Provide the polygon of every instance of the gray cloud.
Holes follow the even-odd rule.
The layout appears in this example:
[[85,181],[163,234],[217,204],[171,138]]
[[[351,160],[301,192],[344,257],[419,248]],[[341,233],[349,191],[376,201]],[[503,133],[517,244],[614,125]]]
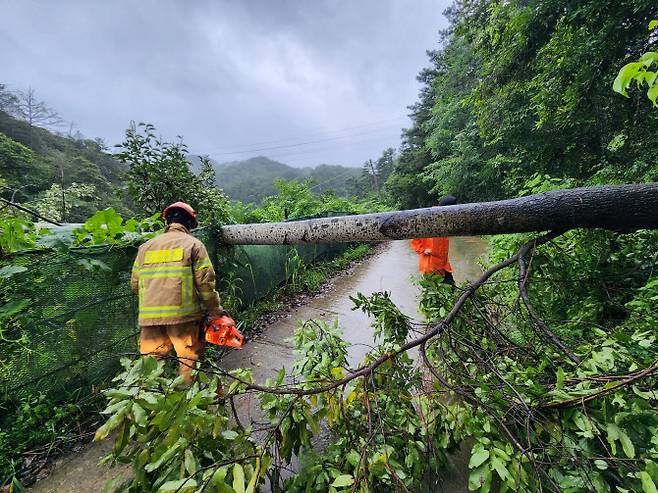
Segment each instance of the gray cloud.
[[[181,134],[193,153],[207,153],[221,161],[265,154],[297,166],[325,163],[360,165],[365,159],[377,157],[383,148],[399,144],[400,128],[406,125],[406,106],[414,102],[419,87],[414,76],[427,62],[425,51],[437,46],[437,32],[447,24],[441,13],[447,5],[447,0],[279,1],[113,1],[60,0],[56,2],[29,0],[1,1],[3,14],[0,24],[0,81],[16,89],[30,86],[65,118],[74,121],[86,136],[101,136],[109,143],[119,143],[130,120],[152,122],[167,139]],[[254,153],[230,152],[280,146]],[[313,144],[279,147],[304,142]]]

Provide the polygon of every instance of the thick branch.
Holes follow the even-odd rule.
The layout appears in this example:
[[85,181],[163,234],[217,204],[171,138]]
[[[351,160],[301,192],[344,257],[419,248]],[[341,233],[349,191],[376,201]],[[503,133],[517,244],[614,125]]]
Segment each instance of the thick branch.
[[469,235],[484,235],[584,228],[600,228],[623,231],[658,228],[658,184],[628,185],[580,188],[554,191],[509,200],[371,214],[314,219],[290,222],[223,226],[220,232],[220,241],[227,244],[289,244],[376,241],[442,236]]
[[[312,395],[327,392],[342,386],[357,378],[370,375],[373,371],[387,361],[396,357],[400,354],[408,351],[413,348],[424,344],[437,335],[456,318],[461,309],[469,298],[496,273],[518,261],[520,249],[515,255],[491,267],[478,279],[465,289],[457,300],[448,314],[438,323],[422,336],[406,343],[397,350],[382,354],[370,364],[358,369],[341,379],[332,382],[323,386],[304,389],[293,387],[269,387],[244,381],[233,375],[226,375],[244,384],[247,391],[251,390],[281,395]],[[529,244],[531,249],[541,245],[555,238],[558,234],[551,232],[527,242],[522,249]],[[212,364],[214,369],[218,368]]]

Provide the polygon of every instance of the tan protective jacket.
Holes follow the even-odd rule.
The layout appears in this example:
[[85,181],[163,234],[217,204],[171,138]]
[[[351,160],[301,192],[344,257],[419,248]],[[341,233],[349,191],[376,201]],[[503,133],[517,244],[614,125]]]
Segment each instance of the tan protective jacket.
[[214,270],[206,249],[201,241],[189,234],[188,230],[180,224],[174,223],[167,227],[166,232],[148,241],[140,246],[132,271],[131,284],[133,290],[139,296],[139,325],[144,326],[180,324],[201,319],[206,312],[211,316],[219,316],[223,312],[218,294],[215,288],[216,279]]

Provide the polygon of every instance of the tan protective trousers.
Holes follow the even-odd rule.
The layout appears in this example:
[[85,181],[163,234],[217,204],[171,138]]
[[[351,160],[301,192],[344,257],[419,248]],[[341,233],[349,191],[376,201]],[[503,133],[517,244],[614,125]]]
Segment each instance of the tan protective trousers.
[[140,351],[143,355],[152,355],[159,358],[166,357],[173,348],[179,361],[179,371],[187,384],[191,384],[193,380],[190,372],[197,367],[197,362],[203,357],[204,349],[204,341],[199,336],[199,320],[182,324],[170,325],[141,326]]

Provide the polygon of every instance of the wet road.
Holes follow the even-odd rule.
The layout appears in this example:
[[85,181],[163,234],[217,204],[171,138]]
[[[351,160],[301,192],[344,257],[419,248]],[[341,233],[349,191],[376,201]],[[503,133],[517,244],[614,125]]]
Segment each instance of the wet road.
[[[407,241],[394,241],[384,246],[382,250],[366,262],[357,266],[347,275],[337,279],[329,292],[292,311],[288,317],[275,323],[258,338],[252,341],[245,350],[232,352],[224,360],[222,366],[228,369],[251,366],[255,381],[263,382],[268,378],[274,378],[281,367],[285,367],[288,373],[294,361],[293,347],[287,340],[294,331],[298,320],[318,319],[329,321],[338,320],[344,331],[343,337],[352,344],[348,351],[350,366],[356,367],[373,345],[374,337],[370,319],[360,311],[352,311],[353,304],[348,297],[358,292],[368,295],[380,291],[388,291],[392,299],[403,312],[418,321],[423,320],[417,309],[418,286],[412,282],[412,278],[418,275],[418,258]],[[450,239],[450,260],[457,284],[477,278],[482,272],[477,260],[486,251],[486,243],[479,238],[463,237]],[[450,466],[441,479],[441,491],[458,493],[467,492],[468,470],[467,466],[469,458],[465,450],[449,458]],[[249,395],[241,397],[237,404],[238,412],[246,422],[262,423],[266,420],[261,412],[257,399]]]
[[[417,296],[420,289],[410,281],[413,275],[417,275],[417,257],[406,241],[395,241],[387,244],[375,255],[336,280],[328,291],[321,296],[313,299],[307,304],[291,311],[289,316],[274,323],[260,336],[249,343],[243,350],[230,352],[221,365],[227,369],[242,367],[252,367],[256,382],[264,382],[266,378],[273,378],[283,365],[289,370],[294,360],[292,345],[286,340],[292,335],[298,320],[317,319],[332,321],[337,319],[344,330],[344,338],[352,344],[349,350],[350,365],[356,366],[373,344],[373,334],[368,317],[360,311],[353,311],[349,296],[359,292],[366,295],[379,291],[389,291],[392,299],[403,312],[420,322],[421,318],[417,311]],[[76,493],[100,491],[105,482],[119,472],[96,464],[111,448],[108,442],[91,445],[84,450],[61,461],[50,477],[35,484],[29,491],[36,493]],[[451,238],[450,249],[450,260],[458,283],[478,277],[481,271],[476,260],[485,252],[486,244],[480,238]],[[442,477],[442,492],[467,492],[468,458],[463,452],[451,457],[452,464]],[[245,395],[237,405],[243,423],[264,421],[257,400]]]

